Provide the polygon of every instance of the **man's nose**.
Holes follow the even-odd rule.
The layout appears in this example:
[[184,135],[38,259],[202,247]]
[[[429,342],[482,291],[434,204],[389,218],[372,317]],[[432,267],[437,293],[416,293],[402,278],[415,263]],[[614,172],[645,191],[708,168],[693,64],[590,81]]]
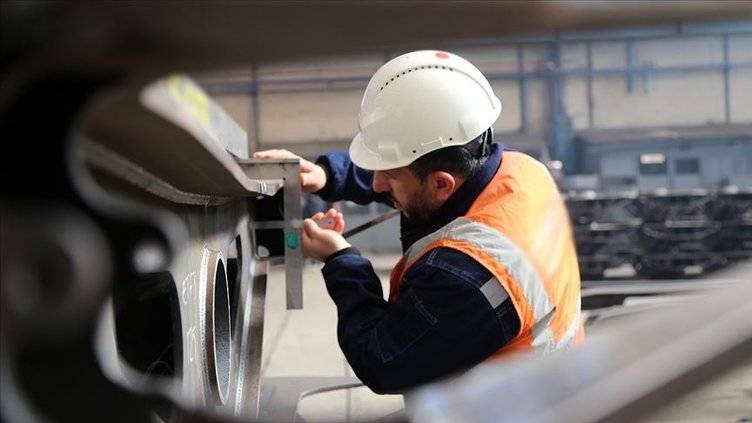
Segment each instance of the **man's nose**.
[[380,193],[383,192],[388,191],[388,185],[386,182],[386,178],[382,171],[374,171],[372,185],[374,192]]

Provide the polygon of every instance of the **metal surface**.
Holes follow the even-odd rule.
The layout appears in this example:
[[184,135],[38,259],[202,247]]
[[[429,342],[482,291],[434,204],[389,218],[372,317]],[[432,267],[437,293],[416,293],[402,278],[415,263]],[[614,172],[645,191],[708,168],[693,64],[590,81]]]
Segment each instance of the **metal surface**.
[[[74,126],[49,127],[71,135],[73,142],[64,150],[72,195],[95,217],[87,231],[64,213],[51,211],[44,225],[34,224],[31,204],[26,212],[15,212],[3,203],[3,263],[3,298],[3,310],[33,313],[38,319],[18,319],[10,331],[38,333],[49,343],[57,321],[84,337],[101,318],[97,309],[111,288],[113,305],[105,311],[109,324],[99,324],[100,345],[110,345],[79,356],[96,369],[97,363],[115,386],[101,393],[128,391],[144,396],[164,399],[131,410],[135,413],[147,413],[151,404],[163,415],[185,415],[209,409],[218,414],[256,418],[259,409],[261,354],[267,261],[257,257],[253,221],[263,198],[284,208],[282,243],[297,236],[300,223],[300,196],[297,162],[284,164],[273,180],[251,179],[227,149],[247,142],[244,133],[187,79],[174,77],[143,88],[127,84],[93,98]],[[288,272],[299,280],[290,284],[294,306],[302,306],[300,245],[287,243],[297,261]],[[6,249],[5,244],[22,244],[21,238],[48,228],[49,253],[41,254],[42,238],[27,245],[35,250]],[[41,405],[47,416],[97,415],[97,409],[69,409],[61,405]],[[29,260],[41,260],[37,286],[27,281]],[[11,369],[22,361],[14,350],[3,348],[3,359]],[[19,410],[39,408],[39,392],[32,392],[31,398],[19,404]],[[80,260],[98,264],[90,268],[108,271],[92,279],[80,273],[90,266]],[[118,417],[127,420],[145,420],[126,412]],[[24,299],[11,306],[4,305],[11,296]],[[55,317],[36,311],[46,307]],[[101,374],[96,384],[107,383]],[[12,230],[4,224],[18,222]],[[25,398],[30,392],[22,392],[17,398]],[[55,308],[47,297],[56,298]]]
[[194,195],[215,196],[250,196],[262,194],[274,194],[281,185],[267,184],[263,190],[261,182],[248,178],[230,153],[230,149],[241,151],[237,144],[247,144],[246,133],[200,89],[186,77],[172,76],[151,84],[143,89],[138,86],[124,87],[100,98],[89,110],[83,123],[87,139],[99,146],[97,158],[105,170],[116,169],[119,162],[129,162],[139,166],[134,171],[134,178],[140,175],[140,169],[163,181],[168,186]]
[[[115,315],[112,329],[117,347],[107,350],[116,357],[99,356],[100,362],[117,362],[120,371],[110,370],[109,375],[121,385],[136,392],[153,392],[168,398],[184,410],[211,409],[218,413],[254,418],[258,412],[266,262],[256,256],[252,220],[258,199],[278,193],[284,184],[283,178],[270,180],[251,179],[226,149],[245,141],[245,136],[219,109],[215,109],[187,80],[171,78],[147,87],[140,95],[129,94],[134,86],[98,99],[76,132],[75,156],[85,165],[75,182],[85,201],[111,219],[108,230],[122,233],[133,218],[144,219],[146,233],[129,234],[131,243],[120,241],[112,311]],[[123,131],[121,119],[131,119],[143,132]],[[146,97],[149,107],[121,100]],[[211,112],[209,121],[202,118],[206,110]],[[290,195],[284,200],[300,202]],[[179,88],[190,94],[175,94]],[[128,266],[138,260],[141,266]]]
[[285,251],[286,297],[287,309],[301,309],[303,305],[303,289],[302,282],[303,258],[300,238],[301,224],[301,195],[299,162],[283,165],[284,173],[284,219],[285,225],[284,229]]
[[214,252],[204,251],[201,266],[201,273],[199,279],[199,291],[201,299],[199,305],[199,329],[200,337],[199,342],[206,367],[206,376],[214,402],[225,405],[228,397],[230,373],[231,342],[230,325],[230,306],[228,282],[226,274],[224,261],[221,252]]
[[[106,144],[137,162],[137,167],[124,167],[125,172],[116,172],[117,166],[103,166],[96,160],[88,162],[97,183],[115,197],[111,204],[102,201],[104,194],[94,185],[82,186],[83,196],[107,213],[119,214],[124,210],[121,202],[136,203],[130,207],[148,206],[149,213],[163,215],[157,227],[166,234],[169,258],[166,271],[173,311],[162,325],[174,327],[171,343],[141,346],[133,339],[119,343],[119,354],[127,362],[129,356],[148,360],[129,364],[135,370],[119,380],[123,385],[138,391],[146,389],[142,381],[153,379],[155,370],[163,367],[159,392],[187,409],[212,409],[223,414],[254,417],[258,414],[264,287],[267,264],[254,254],[256,249],[253,220],[256,199],[277,193],[285,184],[286,173],[267,180],[250,178],[246,173],[248,165],[241,166],[224,151],[228,139],[213,136],[211,131],[194,124],[203,120],[193,115],[195,96],[173,97],[162,84],[143,91],[154,96],[152,106],[168,100],[187,101],[188,105],[171,109],[172,119],[149,123],[156,138],[165,133],[164,128],[179,127],[186,131],[179,137],[168,138],[177,143],[168,157],[179,156],[174,164],[157,159],[166,147],[154,147],[147,137],[135,142],[118,133],[119,127],[114,117],[122,115],[122,109],[110,107],[106,118],[98,108],[85,121],[81,146],[84,160],[91,160],[93,148]],[[140,307],[130,315],[126,313],[133,302],[116,298],[115,307],[119,314],[115,328],[117,339],[132,329],[147,333],[147,328],[138,326],[132,314],[159,313],[158,309]],[[190,192],[165,196],[166,190],[147,189],[134,181],[146,172],[127,172],[147,167],[152,178],[147,187],[174,185]],[[287,190],[282,201],[295,201],[298,205],[283,203],[287,213],[299,212],[298,165],[287,165],[295,175],[292,196]],[[185,200],[199,195],[226,199],[222,202],[208,201],[200,206]],[[134,283],[128,279],[149,277],[143,274],[124,277],[121,273],[115,283]],[[227,189],[223,182],[235,183],[235,188]],[[297,228],[289,227],[286,233],[297,233]],[[129,116],[148,121],[148,116]],[[129,297],[144,295],[136,290]],[[167,108],[163,107],[154,107],[160,113]],[[164,358],[166,350],[173,360]],[[181,116],[175,111],[188,111]],[[127,109],[132,107],[121,103]]]
[[[284,186],[283,197],[283,209],[281,215],[277,216],[277,220],[267,221],[258,221],[254,223],[255,229],[283,229],[284,257],[286,279],[287,309],[301,309],[303,305],[302,268],[304,263],[300,241],[300,231],[302,227],[301,209],[300,167],[298,159],[267,160],[251,159],[238,160],[248,177],[265,181],[269,184],[274,183],[280,183]],[[262,185],[262,190],[266,187]]]
[[596,335],[589,336],[587,342],[576,350],[533,359],[511,359],[503,363],[483,365],[454,381],[422,388],[413,396],[409,413],[413,421],[449,422],[468,421],[479,422],[504,420],[533,422],[556,421],[630,421],[664,405],[687,390],[725,373],[728,369],[745,363],[752,351],[752,284],[744,283],[716,291],[682,305],[643,313],[628,320],[618,321]]
[[583,316],[586,331],[590,332],[595,327],[599,327],[610,322],[616,318],[621,318],[635,315],[650,310],[678,305],[693,301],[700,297],[711,294],[714,290],[731,287],[744,281],[738,278],[690,280],[692,279],[659,281],[651,280],[601,281],[584,281],[581,293]]
[[[218,207],[188,207],[162,204],[154,199],[150,213],[157,211],[163,221],[155,225],[167,234],[168,267],[160,272],[165,274],[166,299],[144,308],[142,300],[132,301],[127,298],[144,298],[150,290],[136,289],[126,296],[116,296],[116,335],[120,365],[134,368],[120,384],[141,393],[156,380],[163,380],[158,391],[186,410],[214,409],[218,412],[254,418],[258,410],[258,403],[265,276],[267,264],[256,259],[252,253],[253,244],[249,217],[252,204],[244,200],[236,200]],[[115,279],[116,295],[120,284],[136,285],[154,278],[151,274],[128,273],[118,273]],[[109,184],[108,192],[129,193],[127,186]],[[123,203],[116,209],[108,209],[110,213],[122,212]],[[126,197],[144,204],[144,198]],[[146,316],[147,322],[141,322],[136,315]],[[173,330],[156,331],[157,326]],[[90,193],[100,199],[103,193]]]

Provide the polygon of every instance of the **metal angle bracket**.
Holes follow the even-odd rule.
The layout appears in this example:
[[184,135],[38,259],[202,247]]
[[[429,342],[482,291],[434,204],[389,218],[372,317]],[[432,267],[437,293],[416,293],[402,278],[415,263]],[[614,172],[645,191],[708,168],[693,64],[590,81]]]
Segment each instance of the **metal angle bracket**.
[[300,171],[299,161],[295,159],[269,160],[247,159],[237,159],[249,179],[259,180],[263,195],[274,195],[278,189],[273,189],[281,185],[283,189],[282,197],[283,207],[282,220],[256,221],[251,222],[251,230],[266,229],[282,229],[283,233],[284,257],[286,288],[287,309],[303,309],[302,272],[304,261],[301,249],[300,234],[302,224],[301,213],[301,191],[299,179]]

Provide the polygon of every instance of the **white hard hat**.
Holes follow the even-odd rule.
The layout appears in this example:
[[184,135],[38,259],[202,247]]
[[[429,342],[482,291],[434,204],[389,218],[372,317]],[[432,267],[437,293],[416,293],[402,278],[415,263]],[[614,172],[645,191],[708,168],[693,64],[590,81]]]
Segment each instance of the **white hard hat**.
[[358,118],[359,129],[350,146],[349,153],[352,160],[359,167],[371,170],[386,170],[406,166],[423,155],[440,148],[465,144],[484,133],[499,117],[501,110],[501,102],[494,94],[488,81],[476,67],[459,56],[441,51],[416,51],[396,57],[381,67],[370,80],[363,97]]

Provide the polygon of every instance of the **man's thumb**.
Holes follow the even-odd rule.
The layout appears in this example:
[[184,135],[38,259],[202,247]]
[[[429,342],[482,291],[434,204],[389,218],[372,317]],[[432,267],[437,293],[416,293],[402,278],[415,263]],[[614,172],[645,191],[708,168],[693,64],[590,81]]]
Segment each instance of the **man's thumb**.
[[311,180],[310,176],[306,173],[302,173],[301,171],[300,176],[300,183],[302,187],[306,187],[307,185],[311,184]]

